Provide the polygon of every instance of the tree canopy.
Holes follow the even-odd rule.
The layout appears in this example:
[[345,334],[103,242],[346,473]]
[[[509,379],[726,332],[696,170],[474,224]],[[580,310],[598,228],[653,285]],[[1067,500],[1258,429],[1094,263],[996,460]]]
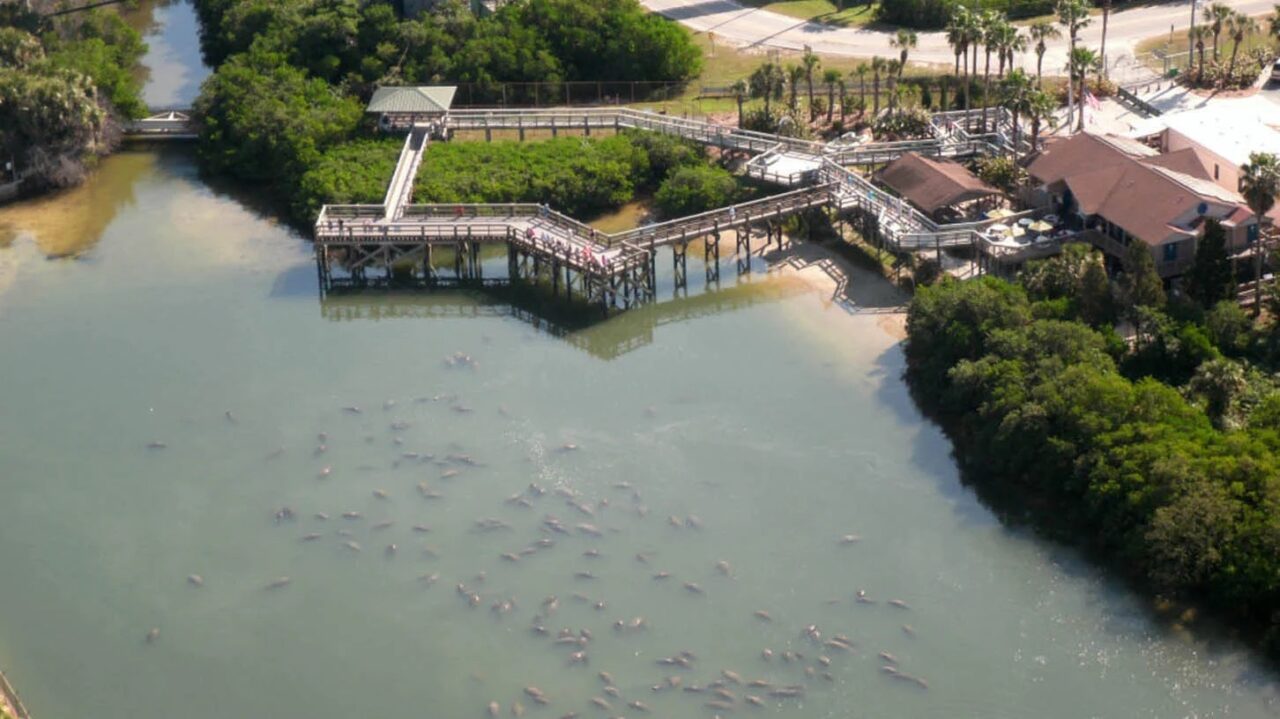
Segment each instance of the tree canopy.
[[84,177],[87,163],[110,150],[118,133],[116,120],[140,116],[146,108],[141,101],[141,85],[134,71],[145,49],[140,36],[112,11],[93,11],[51,21],[14,8],[0,16],[0,27],[0,151],[7,162],[11,156],[31,189],[72,185]]
[[1280,395],[1273,380],[1248,361],[1225,356],[1215,345],[1243,356],[1258,332],[1234,303],[1217,304],[1203,321],[1173,318],[1187,312],[1141,290],[1128,293],[1145,328],[1141,339],[1130,348],[1103,322],[1100,331],[1085,324],[1090,286],[1098,284],[1100,265],[1082,250],[1031,267],[1016,284],[988,277],[964,283],[950,280],[918,289],[908,314],[907,375],[916,398],[951,434],[964,475],[998,508],[1034,518],[1044,530],[1110,558],[1119,569],[1142,580],[1153,591],[1196,599],[1251,628],[1261,628],[1261,640],[1273,654],[1280,654],[1280,576]]

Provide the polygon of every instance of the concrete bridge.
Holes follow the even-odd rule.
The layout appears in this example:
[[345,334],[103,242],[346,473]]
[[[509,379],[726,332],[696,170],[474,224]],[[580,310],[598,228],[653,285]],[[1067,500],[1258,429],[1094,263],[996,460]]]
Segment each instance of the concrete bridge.
[[188,108],[171,108],[165,109],[151,108],[147,117],[122,123],[122,132],[124,140],[152,140],[193,141],[198,138],[197,130],[192,119],[192,111]]

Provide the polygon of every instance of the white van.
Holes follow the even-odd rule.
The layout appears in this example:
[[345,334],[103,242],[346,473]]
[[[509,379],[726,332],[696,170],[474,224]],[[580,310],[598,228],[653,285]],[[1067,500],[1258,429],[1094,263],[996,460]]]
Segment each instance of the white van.
[[1280,60],[1277,60],[1273,65],[1271,72],[1270,79],[1273,81],[1280,81]]

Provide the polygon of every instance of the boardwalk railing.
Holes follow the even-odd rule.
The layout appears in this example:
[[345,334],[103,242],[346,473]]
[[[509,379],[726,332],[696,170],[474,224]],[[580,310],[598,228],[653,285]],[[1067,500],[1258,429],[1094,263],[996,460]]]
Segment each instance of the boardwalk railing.
[[612,241],[632,243],[641,247],[657,247],[688,241],[726,230],[738,228],[750,223],[787,216],[814,207],[824,206],[830,203],[831,196],[837,187],[833,184],[823,184],[768,197],[615,234],[611,236]]
[[678,136],[697,143],[755,154],[746,169],[750,176],[798,189],[772,196],[614,234],[605,233],[540,204],[408,204],[427,140],[427,128],[415,126],[407,138],[382,205],[332,205],[323,207],[315,227],[322,281],[329,276],[329,251],[334,247],[354,278],[362,279],[367,265],[384,264],[389,281],[393,262],[424,260],[424,276],[431,275],[431,248],[438,245],[455,246],[458,278],[480,279],[478,242],[506,242],[509,248],[509,268],[513,275],[531,258],[533,275],[538,275],[539,259],[549,260],[554,279],[564,272],[566,293],[572,293],[570,269],[579,273],[580,290],[606,308],[622,299],[624,306],[653,288],[654,249],[748,227],[759,222],[775,228],[777,221],[820,206],[859,211],[875,224],[868,226],[892,248],[903,251],[979,244],[981,223],[941,227],[904,200],[877,187],[844,165],[869,165],[893,160],[908,152],[951,157],[984,152],[1008,152],[1011,117],[994,110],[983,120],[976,112],[940,114],[931,120],[929,138],[843,147],[625,108],[563,109],[459,110],[445,118],[450,130],[517,129],[577,130],[632,128]]

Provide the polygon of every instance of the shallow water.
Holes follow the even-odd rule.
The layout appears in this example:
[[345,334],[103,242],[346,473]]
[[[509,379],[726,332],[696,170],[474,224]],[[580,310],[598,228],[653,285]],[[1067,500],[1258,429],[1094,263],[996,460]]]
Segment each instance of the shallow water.
[[653,210],[651,201],[647,199],[629,201],[615,210],[604,213],[590,220],[588,224],[600,231],[607,233],[616,233],[636,228],[650,221]]
[[[1168,633],[1153,626],[1140,602],[1072,554],[1003,528],[959,483],[945,438],[918,415],[901,381],[902,358],[883,311],[895,298],[883,282],[856,272],[834,302],[830,286],[769,275],[761,259],[741,282],[726,251],[721,290],[704,293],[699,253],[690,253],[691,297],[670,302],[669,277],[659,289],[662,302],[584,329],[555,331],[492,297],[462,293],[319,297],[308,243],[198,179],[188,150],[172,148],[117,155],[97,178],[121,198],[104,219],[84,220],[104,204],[63,198],[0,210],[14,239],[0,254],[0,376],[7,377],[0,422],[0,662],[40,719],[409,716],[481,717],[489,701],[526,706],[530,717],[607,716],[586,702],[604,691],[596,672],[611,672],[623,700],[643,700],[658,717],[709,717],[711,695],[649,689],[670,675],[701,685],[730,672],[806,689],[799,701],[729,684],[741,713],[795,717],[1257,717],[1277,715],[1275,678],[1229,641]],[[566,664],[572,648],[552,644],[561,627],[591,631],[587,666]],[[830,262],[809,248],[785,260],[824,280]],[[854,641],[851,652],[817,645],[801,633],[807,625]],[[882,673],[881,650],[929,688]],[[77,229],[73,258],[46,260],[49,251]],[[685,650],[697,655],[688,671],[655,663]],[[514,562],[501,559],[544,537],[556,543]],[[521,692],[532,684],[552,700],[544,709]],[[637,617],[648,628],[617,633],[611,625]],[[482,597],[475,609],[454,588],[459,582]],[[480,532],[474,523],[489,517],[510,527]],[[760,694],[767,707],[741,706],[746,693]],[[546,528],[549,514],[564,522],[567,536]],[[605,695],[617,716],[638,712]],[[553,637],[529,632],[537,614]],[[559,597],[554,615],[541,607],[548,595]],[[113,163],[144,169],[111,175]],[[512,598],[508,614],[490,609]]]

